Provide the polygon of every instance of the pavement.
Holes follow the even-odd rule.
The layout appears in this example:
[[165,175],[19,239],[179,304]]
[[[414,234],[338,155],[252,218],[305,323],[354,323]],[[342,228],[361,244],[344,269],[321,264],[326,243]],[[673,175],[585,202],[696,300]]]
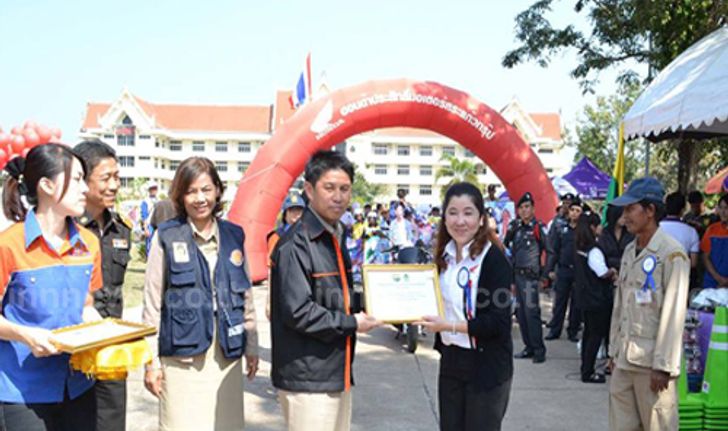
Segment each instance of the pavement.
[[[359,337],[354,366],[353,412],[352,431],[384,430],[389,431],[430,431],[438,429],[437,382],[439,354],[432,349],[433,337],[430,333],[423,337],[415,354],[408,353],[393,327],[386,326]],[[547,342],[547,361],[542,364],[534,364],[529,360],[515,360],[515,372],[508,409],[503,424],[503,430],[574,430],[587,431],[608,429],[608,386],[604,384],[585,384],[580,381],[579,370],[580,361],[576,345],[566,339],[563,333],[561,339]],[[244,383],[246,431],[263,431],[284,430],[285,426],[270,378],[270,346],[269,325],[263,313],[266,295],[266,286],[254,286],[254,294],[257,311],[260,349],[260,369],[254,381]],[[128,385],[127,430],[144,431],[157,429],[158,401],[144,389],[142,371],[130,373]],[[519,331],[514,318],[513,335],[515,352],[522,350]],[[142,311],[138,308],[125,310],[125,318],[138,321]],[[549,317],[551,301],[546,295],[542,295],[543,317]]]

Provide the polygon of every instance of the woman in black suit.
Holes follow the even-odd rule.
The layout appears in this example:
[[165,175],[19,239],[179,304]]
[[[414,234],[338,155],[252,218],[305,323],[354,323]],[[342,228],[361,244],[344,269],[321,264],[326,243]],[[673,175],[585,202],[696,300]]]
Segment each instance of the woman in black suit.
[[488,226],[482,194],[473,184],[459,183],[450,187],[445,195],[442,218],[438,232],[435,259],[437,265],[445,312],[444,317],[425,316],[420,324],[436,334],[435,348],[441,353],[438,387],[441,431],[499,430],[508,404],[513,372],[511,325],[511,294],[512,270],[494,231]]

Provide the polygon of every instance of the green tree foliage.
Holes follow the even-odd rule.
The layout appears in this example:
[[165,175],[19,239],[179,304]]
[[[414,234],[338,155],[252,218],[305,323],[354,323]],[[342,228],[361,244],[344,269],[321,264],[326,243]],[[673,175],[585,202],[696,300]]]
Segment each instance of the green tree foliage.
[[[639,94],[640,88],[638,84],[632,83],[621,84],[617,95],[597,97],[595,104],[585,106],[582,113],[577,119],[577,123],[573,133],[567,133],[566,143],[573,146],[577,149],[574,162],[578,162],[584,155],[593,161],[600,169],[611,175],[617,158],[618,138],[618,130],[621,119]],[[625,181],[630,181],[636,176],[641,176],[644,171],[645,154],[643,140],[625,141]]]
[[361,204],[374,203],[379,198],[385,196],[388,192],[388,187],[382,184],[374,184],[367,181],[362,173],[357,169],[355,173],[354,181],[352,187],[352,200]]
[[[728,0],[572,0],[575,12],[586,16],[590,29],[586,32],[571,24],[561,27],[555,26],[547,19],[555,0],[538,0],[516,17],[516,36],[519,46],[505,54],[502,62],[504,66],[510,68],[527,61],[534,61],[546,68],[554,55],[570,49],[576,50],[578,62],[570,75],[577,79],[585,92],[592,91],[601,71],[622,66],[617,79],[621,84],[648,83],[653,76],[694,43],[726,23],[728,15]],[[653,146],[658,159],[665,166],[675,162],[672,175],[676,175],[682,191],[693,187],[702,179],[701,164],[709,160],[725,160],[725,142],[699,142],[683,140],[665,144],[660,143]],[[642,76],[629,66],[639,64],[648,66],[648,76]]]
[[453,155],[444,154],[441,159],[447,161],[448,165],[440,167],[435,174],[435,184],[442,178],[448,178],[450,179],[446,185],[441,190],[441,198],[443,198],[448,187],[456,183],[463,182],[468,182],[473,184],[477,187],[479,187],[477,174],[477,165],[469,160],[459,159]]

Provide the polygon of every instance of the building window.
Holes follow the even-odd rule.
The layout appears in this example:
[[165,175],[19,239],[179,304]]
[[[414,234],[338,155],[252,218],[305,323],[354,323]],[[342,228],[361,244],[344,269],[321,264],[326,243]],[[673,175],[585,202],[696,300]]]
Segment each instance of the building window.
[[397,165],[397,175],[409,175],[410,173],[410,167],[407,165]]
[[139,135],[139,139],[151,139],[151,136],[149,135]]
[[119,156],[119,165],[122,167],[134,167],[135,162],[134,160],[134,156]]
[[432,174],[432,166],[430,165],[421,165],[419,171],[421,176],[431,176]]
[[239,142],[238,145],[238,152],[244,153],[248,153],[251,152],[251,143],[247,142]]
[[374,168],[374,174],[377,175],[387,175],[387,166],[385,165],[375,165]]
[[149,156],[140,156],[139,159],[141,161],[147,161],[151,159],[151,157]]
[[120,146],[134,146],[134,135],[132,134],[119,134],[121,135],[117,135],[117,145]]
[[169,147],[170,151],[174,151],[177,152],[182,151],[182,145],[181,141],[170,141],[170,145]]
[[444,146],[442,150],[443,155],[454,156],[455,156],[455,147],[453,146]]
[[249,163],[247,162],[238,162],[238,171],[239,173],[243,173],[248,169],[249,165]]
[[409,156],[410,154],[410,147],[407,145],[398,145],[397,150],[397,155],[400,156]]
[[228,151],[228,147],[227,142],[221,141],[217,141],[215,144],[215,151],[218,152],[226,152]]
[[103,135],[104,139],[114,139],[115,135],[111,134],[105,134]]
[[487,166],[481,163],[477,165],[476,166],[476,174],[479,175],[486,175],[487,173]]
[[552,168],[546,168],[546,172],[549,174],[552,174],[554,171],[554,169]]
[[433,147],[428,145],[424,146],[421,146],[419,150],[420,157],[421,156],[432,156],[433,154]]
[[226,161],[218,161],[214,163],[218,172],[227,172],[228,170],[228,165]]
[[554,152],[552,148],[543,148],[543,147],[538,149],[538,153],[543,154],[553,154]]
[[192,144],[192,151],[195,152],[204,152],[205,150],[205,145],[204,141],[193,141]]
[[404,190],[405,194],[408,195],[410,191],[410,187],[409,185],[399,184],[396,187],[397,190]]
[[373,144],[373,153],[376,155],[387,155],[388,153],[388,146],[385,144]]
[[465,149],[464,152],[466,158],[471,158],[475,157],[474,153],[471,151],[467,149]]
[[120,186],[123,188],[127,188],[131,186],[132,182],[132,178],[126,177],[120,177]]
[[421,185],[419,189],[419,194],[422,196],[431,196],[432,194],[432,186],[430,185]]
[[158,168],[159,168],[158,158],[157,160],[155,157],[154,161],[154,165],[155,169]]
[[170,161],[170,170],[172,171],[176,171],[178,168],[180,164],[180,161],[175,160],[171,160],[173,161]]

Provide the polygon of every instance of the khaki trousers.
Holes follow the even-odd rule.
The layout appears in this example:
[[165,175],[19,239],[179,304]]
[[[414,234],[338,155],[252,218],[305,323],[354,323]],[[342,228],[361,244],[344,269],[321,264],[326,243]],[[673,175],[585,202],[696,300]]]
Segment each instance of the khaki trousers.
[[610,430],[617,431],[667,431],[678,430],[678,410],[675,380],[670,380],[667,389],[655,394],[650,388],[650,371],[629,371],[615,367],[612,374],[609,388],[610,396]]
[[351,391],[331,393],[311,393],[293,392],[278,390],[278,397],[289,431],[349,431],[351,426],[352,404]]

